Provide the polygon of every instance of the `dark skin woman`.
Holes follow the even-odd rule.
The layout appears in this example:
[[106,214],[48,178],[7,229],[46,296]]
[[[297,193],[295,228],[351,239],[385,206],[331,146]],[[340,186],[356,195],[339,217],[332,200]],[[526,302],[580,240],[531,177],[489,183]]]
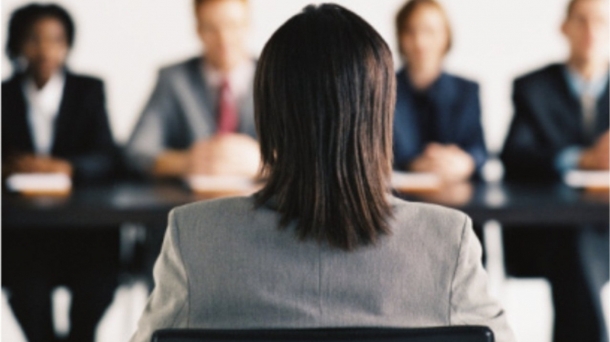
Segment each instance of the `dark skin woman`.
[[[51,17],[46,17],[35,22],[25,36],[20,49],[21,55],[27,62],[27,69],[25,73],[31,77],[39,89],[43,88],[54,74],[57,73],[64,67],[70,48],[66,31],[62,22],[55,18]],[[8,165],[3,165],[13,172],[57,172],[72,175],[72,166],[70,162],[61,158],[50,156],[38,156],[34,154],[24,154],[11,161]]]
[[[2,147],[3,177],[14,173],[63,173],[73,178],[75,186],[110,180],[115,176],[117,153],[108,122],[102,81],[92,77],[73,73],[65,66],[74,38],[74,25],[68,13],[61,7],[51,4],[30,4],[13,11],[9,24],[7,54],[13,63],[14,71],[12,77],[2,83]],[[67,341],[93,341],[96,326],[113,297],[117,283],[119,236],[117,227],[103,227],[93,230],[84,230],[74,226],[46,227],[31,226],[26,229],[14,229],[5,225],[2,242],[3,271],[2,286],[9,290],[9,302],[29,342],[57,340],[52,323],[51,291],[58,286],[67,286],[71,293],[70,326]]]

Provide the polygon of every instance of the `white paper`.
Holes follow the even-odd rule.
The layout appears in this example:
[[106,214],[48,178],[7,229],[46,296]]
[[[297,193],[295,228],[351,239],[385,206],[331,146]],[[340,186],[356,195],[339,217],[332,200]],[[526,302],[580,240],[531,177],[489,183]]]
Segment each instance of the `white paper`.
[[591,171],[577,170],[573,170],[568,172],[564,176],[564,182],[569,186],[577,188],[610,188],[610,172],[606,171]]
[[391,179],[391,185],[393,189],[405,191],[414,190],[412,191],[419,190],[419,191],[426,190],[436,190],[440,188],[441,184],[441,180],[437,175],[430,173],[419,173],[403,172],[393,171]]
[[253,191],[255,188],[255,182],[250,178],[234,176],[218,176],[196,175],[186,177],[186,181],[192,191],[199,192],[242,192]]
[[66,192],[70,191],[72,184],[70,177],[62,173],[17,173],[7,177],[6,182],[7,187],[10,191],[21,192]]

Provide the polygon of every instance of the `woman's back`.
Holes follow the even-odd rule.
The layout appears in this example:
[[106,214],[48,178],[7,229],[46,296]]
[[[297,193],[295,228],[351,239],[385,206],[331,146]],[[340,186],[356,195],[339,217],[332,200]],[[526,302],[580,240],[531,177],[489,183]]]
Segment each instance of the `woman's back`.
[[390,223],[392,234],[382,237],[376,246],[363,247],[349,253],[312,240],[300,241],[294,231],[294,221],[283,230],[276,229],[281,217],[271,202],[256,209],[254,197],[237,197],[187,205],[174,210],[170,216],[169,226],[160,259],[155,268],[155,275],[163,275],[163,280],[155,288],[152,298],[163,298],[163,303],[151,300],[145,313],[147,319],[140,324],[138,337],[133,341],[144,341],[155,330],[163,327],[226,328],[373,326],[412,327],[460,324],[477,324],[490,326],[498,338],[510,336],[502,309],[486,294],[486,277],[480,263],[481,249],[467,216],[457,211],[431,205],[411,203],[395,198],[389,200],[395,217]]
[[290,19],[272,35],[262,52],[255,76],[255,116],[266,183],[256,195],[188,205],[172,211],[162,251],[155,267],[155,287],[134,341],[147,341],[154,330],[169,327],[226,328],[288,328],[354,326],[422,326],[464,324],[490,325],[499,341],[513,340],[503,312],[486,292],[486,276],[481,265],[481,248],[465,215],[453,210],[429,205],[408,203],[391,196],[388,188],[392,150],[392,116],[395,100],[395,81],[390,50],[379,34],[361,18],[340,6],[330,4],[309,7]]

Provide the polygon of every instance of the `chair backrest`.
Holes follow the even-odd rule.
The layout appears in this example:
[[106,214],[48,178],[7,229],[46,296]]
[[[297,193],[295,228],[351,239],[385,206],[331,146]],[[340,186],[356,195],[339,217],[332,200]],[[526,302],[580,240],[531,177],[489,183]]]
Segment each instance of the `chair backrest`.
[[311,329],[267,329],[245,330],[207,330],[185,329],[168,329],[156,331],[152,338],[152,342],[243,342],[247,341],[266,342],[303,342],[324,341],[333,342],[337,341],[348,342],[371,342],[375,341],[388,342],[494,342],[493,332],[488,327],[478,326],[452,326],[450,327],[415,328],[333,328]]

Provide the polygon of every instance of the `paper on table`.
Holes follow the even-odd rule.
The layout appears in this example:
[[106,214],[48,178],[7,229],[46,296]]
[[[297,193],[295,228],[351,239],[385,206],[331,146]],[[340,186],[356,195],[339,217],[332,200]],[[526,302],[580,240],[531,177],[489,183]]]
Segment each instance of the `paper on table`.
[[233,193],[243,193],[254,192],[256,189],[256,183],[250,178],[235,176],[218,176],[196,175],[186,177],[186,182],[192,191],[200,193],[220,192]]
[[30,194],[42,194],[51,193],[62,194],[67,193],[71,190],[72,184],[70,177],[62,173],[17,173],[10,176],[6,180],[6,185],[8,190],[18,192]]
[[593,171],[575,170],[571,170],[564,175],[564,182],[569,186],[577,188],[587,188],[606,189],[610,188],[610,172],[606,171]]
[[431,173],[419,173],[403,172],[393,171],[391,179],[391,184],[392,188],[398,191],[403,191],[407,192],[412,191],[431,191],[438,190],[441,185],[441,181],[439,177]]

